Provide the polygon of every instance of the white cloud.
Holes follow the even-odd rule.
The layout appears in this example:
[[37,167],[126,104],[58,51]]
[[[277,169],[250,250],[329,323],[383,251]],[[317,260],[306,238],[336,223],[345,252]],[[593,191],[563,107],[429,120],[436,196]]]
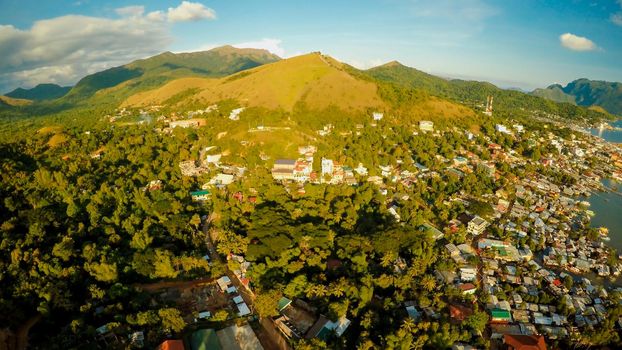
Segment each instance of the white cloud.
[[85,75],[108,68],[120,65],[164,51],[172,43],[171,25],[166,22],[175,22],[205,18],[209,19],[214,18],[214,12],[201,4],[184,1],[178,7],[167,12],[157,11],[146,14],[143,6],[131,6],[115,9],[120,18],[107,18],[73,15],[68,15],[34,22],[30,29],[19,29],[9,25],[0,25],[0,51],[2,55],[0,62],[0,93],[18,86],[30,87],[38,83],[51,82],[63,85],[71,85]]
[[202,4],[188,1],[184,1],[177,7],[168,9],[167,17],[170,22],[195,21],[205,19],[215,19],[216,15],[215,11],[209,8]]
[[265,38],[258,41],[254,41],[241,43],[232,45],[233,47],[240,48],[248,48],[263,49],[268,51],[282,58],[286,57],[285,49],[281,45],[283,40],[277,39],[269,38]]
[[562,46],[571,50],[576,51],[592,51],[598,48],[594,42],[587,38],[575,35],[571,33],[567,33],[560,35],[559,39]]
[[115,12],[119,15],[123,17],[135,17],[142,16],[145,10],[144,6],[126,6],[128,7],[124,7],[115,9]]
[[337,61],[343,62],[361,70],[365,70],[371,68],[387,63],[389,61],[385,60],[376,58],[377,59],[362,60],[355,58],[348,58],[334,57]]

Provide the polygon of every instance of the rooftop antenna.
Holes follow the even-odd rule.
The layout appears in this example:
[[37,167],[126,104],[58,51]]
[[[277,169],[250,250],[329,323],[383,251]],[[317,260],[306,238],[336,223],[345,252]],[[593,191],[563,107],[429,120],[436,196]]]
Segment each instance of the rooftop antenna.
[[484,114],[490,116],[492,116],[493,110],[493,96],[488,96],[487,99],[486,108]]

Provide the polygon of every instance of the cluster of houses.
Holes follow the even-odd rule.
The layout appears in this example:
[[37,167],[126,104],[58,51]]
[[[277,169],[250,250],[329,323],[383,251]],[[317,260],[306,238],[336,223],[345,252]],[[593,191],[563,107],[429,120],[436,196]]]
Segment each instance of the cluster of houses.
[[[540,173],[521,179],[512,179],[510,189],[500,190],[489,199],[494,209],[494,225],[503,232],[503,239],[494,237],[487,230],[489,223],[482,218],[475,216],[464,222],[470,237],[463,245],[445,244],[446,251],[455,263],[455,271],[436,271],[439,281],[455,285],[464,294],[474,294],[481,289],[491,296],[484,302],[490,318],[491,339],[505,342],[518,336],[537,338],[543,335],[550,339],[565,339],[587,327],[593,327],[606,320],[608,308],[621,302],[610,297],[611,287],[595,286],[581,274],[593,273],[605,277],[617,277],[622,270],[620,262],[611,266],[610,251],[602,239],[590,240],[584,233],[577,238],[576,233],[589,225],[589,217],[594,214],[588,210],[589,203],[575,198],[601,188],[600,179],[614,173],[621,165],[616,163],[617,148],[593,138],[565,140],[549,133],[537,139],[538,143],[558,148],[559,154],[550,155],[540,161],[542,165],[573,177],[573,183],[558,184]],[[506,154],[495,161],[513,159],[512,166],[523,165],[525,161],[498,147],[490,147],[497,152]],[[587,161],[588,156],[598,158],[595,166]],[[541,297],[543,291],[553,297],[546,300]],[[507,131],[497,125],[497,132]],[[451,315],[465,313],[457,310]],[[523,132],[522,128],[514,127],[519,132]],[[535,246],[537,254],[532,251]]]
[[327,340],[328,336],[332,334],[340,338],[352,323],[347,317],[340,317],[335,320],[332,320],[325,316],[317,313],[316,309],[300,299],[293,301],[283,296],[278,302],[278,307],[279,315],[272,320],[277,327],[286,338],[296,340],[317,338],[321,340]]

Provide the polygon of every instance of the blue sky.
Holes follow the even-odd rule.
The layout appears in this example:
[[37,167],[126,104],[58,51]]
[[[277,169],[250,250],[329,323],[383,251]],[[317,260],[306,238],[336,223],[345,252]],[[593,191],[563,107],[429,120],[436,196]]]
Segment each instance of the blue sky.
[[9,90],[19,85],[28,87],[40,82],[73,83],[86,74],[168,50],[176,52],[201,50],[225,44],[266,48],[284,57],[315,51],[320,51],[361,68],[366,68],[393,60],[440,76],[491,81],[500,86],[530,89],[558,82],[564,84],[579,77],[622,82],[622,0],[595,1],[573,0],[548,1],[544,0],[404,0],[308,1],[200,0],[188,2],[175,1],[15,0],[0,0],[0,50],[6,58],[0,62],[0,91]]

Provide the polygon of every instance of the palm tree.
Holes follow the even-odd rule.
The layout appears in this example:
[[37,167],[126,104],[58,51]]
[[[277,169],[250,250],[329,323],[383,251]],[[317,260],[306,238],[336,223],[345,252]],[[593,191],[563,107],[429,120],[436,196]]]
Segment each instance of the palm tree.
[[384,254],[381,259],[381,266],[386,268],[394,262],[396,258],[395,257],[395,253],[393,252],[388,252]]
[[421,284],[424,290],[430,292],[434,290],[436,286],[436,281],[433,276],[427,274],[423,276],[421,280]]
[[416,325],[414,321],[411,317],[407,317],[403,322],[401,326],[401,328],[409,333],[413,333],[416,329]]

